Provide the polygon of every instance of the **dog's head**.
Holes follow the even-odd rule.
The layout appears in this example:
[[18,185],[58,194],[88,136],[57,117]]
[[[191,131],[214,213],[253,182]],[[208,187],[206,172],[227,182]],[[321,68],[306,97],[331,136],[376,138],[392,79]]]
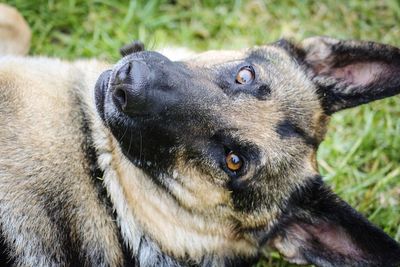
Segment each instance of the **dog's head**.
[[[112,69],[102,74],[96,86],[96,102],[99,114],[118,142],[121,151],[131,164],[142,170],[154,186],[170,197],[184,212],[189,212],[199,220],[196,229],[210,231],[227,239],[222,229],[229,228],[231,240],[245,240],[250,247],[269,243],[294,263],[312,263],[322,266],[394,266],[400,262],[400,248],[392,239],[371,224],[328,189],[321,180],[316,163],[316,152],[325,134],[330,115],[337,111],[400,93],[400,51],[396,48],[375,43],[343,41],[326,38],[310,38],[297,46],[283,40],[270,45],[239,51],[206,52],[186,61],[174,62],[156,52],[136,51],[126,56]],[[152,237],[158,242],[163,243],[162,238]],[[188,225],[194,222],[181,222]],[[244,251],[250,251],[238,245]]]

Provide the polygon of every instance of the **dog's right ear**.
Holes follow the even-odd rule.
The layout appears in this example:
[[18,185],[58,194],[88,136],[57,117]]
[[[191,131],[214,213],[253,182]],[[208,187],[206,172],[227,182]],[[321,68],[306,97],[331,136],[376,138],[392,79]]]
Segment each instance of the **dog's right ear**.
[[279,220],[278,224],[268,238],[270,246],[276,248],[288,261],[299,264],[312,264],[322,267],[348,266],[359,267],[400,267],[400,247],[397,243],[381,230],[373,225],[361,215],[324,185],[320,177],[316,177],[311,183],[295,192],[290,199],[286,209]]
[[279,47],[284,48],[305,70],[310,79],[316,84],[326,113],[330,114],[343,109],[349,108],[400,93],[400,49],[387,45],[372,42],[360,41],[347,41],[324,37],[313,37],[304,40],[298,46],[285,40],[281,40],[276,43]]

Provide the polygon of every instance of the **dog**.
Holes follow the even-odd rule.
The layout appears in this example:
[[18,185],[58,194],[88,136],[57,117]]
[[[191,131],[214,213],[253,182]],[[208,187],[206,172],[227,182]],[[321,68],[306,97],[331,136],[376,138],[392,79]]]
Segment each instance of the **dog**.
[[0,227],[1,259],[3,266],[249,266],[257,260],[263,247],[268,246],[278,250],[289,262],[322,266],[400,266],[400,245],[333,193],[323,181],[317,167],[316,152],[325,135],[330,117],[335,112],[400,93],[400,49],[388,45],[362,41],[347,41],[324,37],[314,37],[297,44],[284,39],[268,45],[236,51],[209,51],[177,62],[157,52],[144,50],[143,44],[136,43],[121,50],[124,56],[114,65],[94,60],[63,61],[58,59],[8,56],[0,58],[0,163]]

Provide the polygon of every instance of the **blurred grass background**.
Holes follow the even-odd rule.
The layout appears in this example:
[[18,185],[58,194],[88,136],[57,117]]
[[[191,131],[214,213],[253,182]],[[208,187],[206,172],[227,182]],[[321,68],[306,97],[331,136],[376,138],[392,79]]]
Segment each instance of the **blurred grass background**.
[[[138,39],[143,41],[148,49],[154,49],[168,45],[188,47],[195,50],[240,48],[268,43],[283,37],[299,40],[314,35],[326,35],[339,38],[372,40],[400,46],[400,0],[350,1],[319,1],[307,0],[263,1],[259,0],[239,1],[196,1],[184,0],[166,1],[150,0],[146,1],[86,0],[7,0],[6,3],[17,7],[26,18],[33,30],[31,54],[53,56],[69,59],[92,57],[113,61],[119,58],[118,49],[133,40]],[[400,242],[400,96],[334,114],[329,133],[318,154],[321,172],[325,175],[325,179],[339,195]],[[259,262],[258,267],[274,266],[287,267],[292,265],[286,263],[273,253]]]

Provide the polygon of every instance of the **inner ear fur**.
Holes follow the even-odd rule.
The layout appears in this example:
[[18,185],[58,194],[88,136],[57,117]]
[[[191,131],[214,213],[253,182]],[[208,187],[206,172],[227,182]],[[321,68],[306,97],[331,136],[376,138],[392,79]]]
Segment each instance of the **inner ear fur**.
[[301,44],[297,46],[287,41],[282,40],[276,44],[282,47],[303,66],[308,76],[316,85],[321,96],[323,106],[328,114],[344,109],[349,108],[376,100],[395,95],[400,93],[400,50],[392,46],[373,42],[359,41],[347,41],[324,37],[313,37],[304,40]]
[[285,258],[291,262],[299,264],[313,264],[324,267],[341,266],[370,267],[374,266],[391,267],[400,266],[400,245],[381,230],[372,224],[324,185],[319,177],[310,184],[302,189],[297,190],[290,199],[287,210],[283,214],[278,225],[269,241],[269,245],[275,248],[283,254]]

